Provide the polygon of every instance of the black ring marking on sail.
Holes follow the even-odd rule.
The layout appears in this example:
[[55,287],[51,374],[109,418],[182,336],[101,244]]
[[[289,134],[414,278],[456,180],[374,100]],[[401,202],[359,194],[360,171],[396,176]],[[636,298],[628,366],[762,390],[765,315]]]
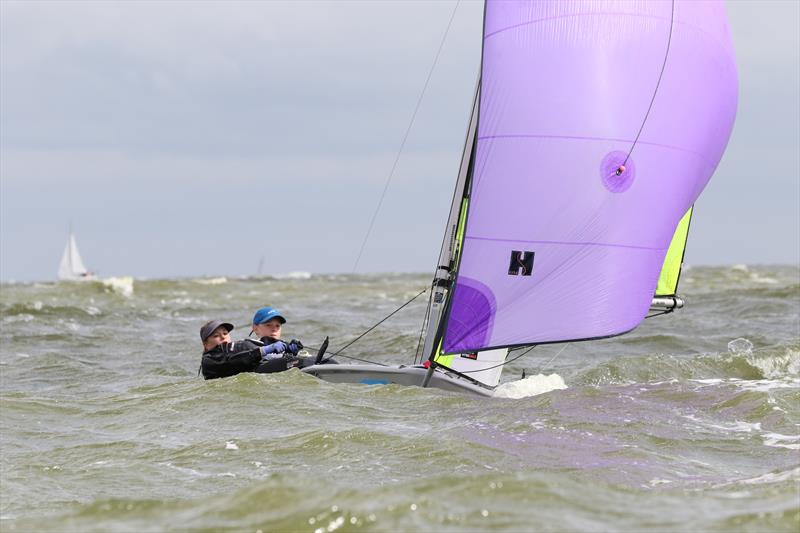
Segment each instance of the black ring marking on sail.
[[669,35],[664,59],[657,83],[647,111],[633,143],[626,157],[621,166],[624,167],[628,160],[638,141],[653,105],[657,93],[662,79],[666,64],[670,48],[674,25],[674,14],[675,0],[672,0],[671,9],[671,15]]

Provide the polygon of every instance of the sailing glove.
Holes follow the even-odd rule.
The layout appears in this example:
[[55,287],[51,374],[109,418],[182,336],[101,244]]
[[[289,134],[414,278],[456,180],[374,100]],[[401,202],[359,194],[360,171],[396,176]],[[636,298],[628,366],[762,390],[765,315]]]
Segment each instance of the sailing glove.
[[264,356],[275,353],[283,353],[287,351],[287,344],[282,341],[277,341],[269,345],[261,348],[262,356]]
[[303,349],[303,344],[298,340],[292,339],[287,347],[287,351],[293,355],[298,355],[299,351]]

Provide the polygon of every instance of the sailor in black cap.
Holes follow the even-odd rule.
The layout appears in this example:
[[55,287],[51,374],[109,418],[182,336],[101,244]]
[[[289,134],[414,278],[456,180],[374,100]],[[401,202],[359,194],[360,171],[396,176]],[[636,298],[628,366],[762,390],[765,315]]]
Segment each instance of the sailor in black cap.
[[200,332],[200,336],[203,344],[204,352],[208,351],[223,343],[231,343],[230,332],[235,328],[232,324],[213,319],[202,326]]

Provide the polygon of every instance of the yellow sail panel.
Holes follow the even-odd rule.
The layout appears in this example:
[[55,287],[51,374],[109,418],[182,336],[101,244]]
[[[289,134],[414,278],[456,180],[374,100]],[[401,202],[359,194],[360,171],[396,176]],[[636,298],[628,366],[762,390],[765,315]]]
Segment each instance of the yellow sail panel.
[[[468,198],[463,198],[462,200],[458,223],[456,231],[454,246],[454,251],[452,255],[453,261],[457,262],[463,241],[467,209],[469,201]],[[441,338],[439,342],[434,359],[435,362],[446,367],[450,368],[453,363],[454,355],[443,355],[441,348]]]
[[454,355],[444,355],[439,352],[438,353],[433,360],[438,364],[444,366],[448,368],[452,368],[453,363]]
[[436,354],[434,358],[434,362],[447,367],[451,366],[454,355],[443,355],[441,348],[441,339],[438,346],[436,350]]
[[463,242],[466,220],[466,216],[469,203],[469,198],[463,198],[459,218],[456,234],[455,245],[455,249],[453,255],[454,260],[457,261]]
[[691,217],[693,210],[693,205],[686,213],[679,222],[666,255],[657,286],[655,296],[671,296],[676,293],[679,278],[681,270]]

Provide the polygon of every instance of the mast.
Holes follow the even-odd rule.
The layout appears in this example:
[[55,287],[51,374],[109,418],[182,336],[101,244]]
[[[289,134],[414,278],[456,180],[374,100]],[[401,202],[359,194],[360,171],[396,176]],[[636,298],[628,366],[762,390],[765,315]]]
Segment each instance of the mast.
[[446,226],[436,270],[432,284],[432,295],[428,311],[428,322],[426,326],[426,335],[423,347],[423,354],[430,356],[438,339],[437,332],[440,320],[446,303],[454,272],[456,254],[460,248],[460,244],[458,232],[459,223],[465,213],[464,203],[474,150],[480,94],[480,78],[478,78],[474,93],[473,104],[457,180],[451,204],[450,213]]

